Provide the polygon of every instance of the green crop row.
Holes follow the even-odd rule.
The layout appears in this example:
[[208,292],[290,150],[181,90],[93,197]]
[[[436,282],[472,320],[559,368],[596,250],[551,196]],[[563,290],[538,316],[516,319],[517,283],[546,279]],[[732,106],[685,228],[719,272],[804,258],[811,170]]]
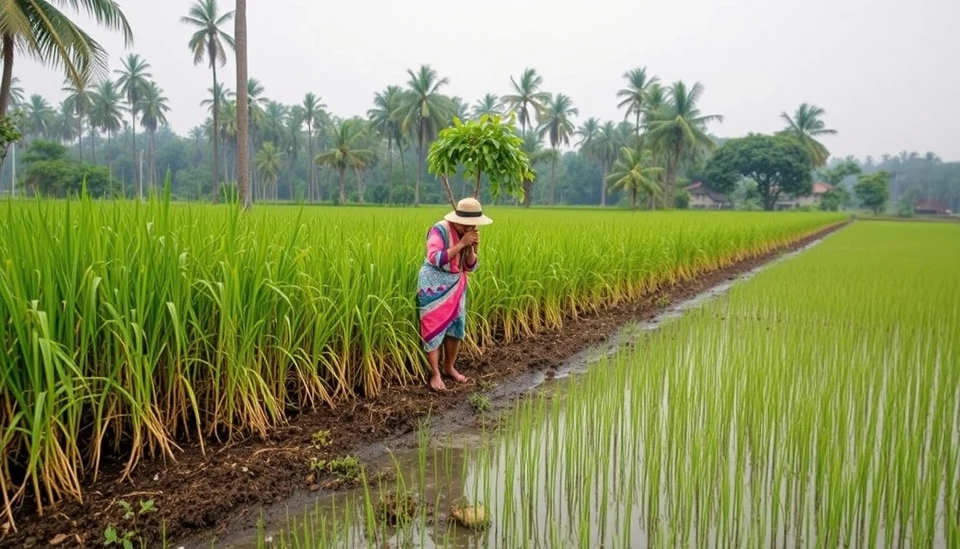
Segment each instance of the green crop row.
[[[423,375],[414,295],[427,230],[444,210],[411,209],[263,207],[250,214],[203,205],[34,201],[6,204],[0,211],[0,378],[0,483],[7,511],[27,494],[37,507],[66,496],[80,497],[83,476],[97,471],[104,455],[125,456],[128,470],[144,456],[174,455],[179,442],[233,434],[235,430],[261,433],[284,419],[289,410],[334,403],[359,392],[375,396],[386,383],[410,383]],[[627,212],[528,212],[491,208],[496,224],[484,230],[481,265],[470,284],[468,332],[470,349],[477,350],[497,336],[509,340],[562,324],[565,315],[592,310],[783,245],[844,219],[834,214],[631,214]]]

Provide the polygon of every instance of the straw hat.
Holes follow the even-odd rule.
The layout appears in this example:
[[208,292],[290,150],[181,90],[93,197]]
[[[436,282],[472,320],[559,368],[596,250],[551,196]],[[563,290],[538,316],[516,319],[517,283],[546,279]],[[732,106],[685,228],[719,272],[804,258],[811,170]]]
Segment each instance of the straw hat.
[[489,225],[494,221],[483,214],[480,202],[473,198],[465,198],[459,201],[455,210],[447,214],[444,218],[447,221],[463,225],[474,226]]

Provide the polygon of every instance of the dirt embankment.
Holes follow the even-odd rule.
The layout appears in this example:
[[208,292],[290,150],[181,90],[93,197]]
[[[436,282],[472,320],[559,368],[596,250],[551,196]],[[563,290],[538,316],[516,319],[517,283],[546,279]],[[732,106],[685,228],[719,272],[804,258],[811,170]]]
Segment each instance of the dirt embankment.
[[[552,371],[581,350],[604,341],[620,327],[631,321],[649,319],[674,302],[695,296],[704,290],[840,229],[842,223],[809,236],[789,246],[681,284],[665,288],[642,299],[564,322],[564,328],[506,345],[496,345],[479,357],[464,357],[459,366],[473,381],[438,395],[423,386],[389,387],[378,397],[345,402],[333,410],[325,408],[301,414],[263,439],[254,437],[221,446],[208,446],[205,455],[198,446],[187,446],[175,461],[142,462],[130,478],[120,482],[120,465],[106,468],[96,483],[85,487],[84,503],[66,502],[46,510],[44,517],[36,517],[27,503],[19,512],[17,532],[0,533],[0,546],[13,548],[50,547],[101,547],[107,527],[115,527],[119,534],[135,529],[146,541],[157,542],[163,530],[167,540],[181,539],[225,527],[230,519],[243,515],[254,521],[257,507],[282,501],[298,491],[325,489],[308,477],[310,459],[346,455],[374,443],[412,432],[421,418],[461,406],[470,394],[511,382],[529,371]],[[155,510],[135,519],[125,519],[124,503],[130,503],[136,513],[141,501],[152,500]],[[313,434],[327,430],[332,434],[332,444],[321,450],[313,443]]]

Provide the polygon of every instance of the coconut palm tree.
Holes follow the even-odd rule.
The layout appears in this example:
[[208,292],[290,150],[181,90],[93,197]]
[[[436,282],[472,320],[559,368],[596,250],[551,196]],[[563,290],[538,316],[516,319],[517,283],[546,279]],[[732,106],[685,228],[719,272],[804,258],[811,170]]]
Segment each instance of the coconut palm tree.
[[503,113],[504,106],[497,95],[487,93],[482,99],[481,98],[473,108],[473,116],[478,119],[483,115],[494,116],[501,116]]
[[256,155],[255,160],[256,167],[263,181],[262,194],[261,199],[266,198],[267,193],[265,189],[269,188],[273,190],[273,198],[275,201],[278,197],[277,190],[277,182],[280,174],[284,166],[284,153],[275,146],[273,142],[266,141]]
[[105,80],[98,85],[91,95],[90,124],[107,134],[107,147],[106,154],[109,173],[112,180],[112,166],[111,147],[113,135],[122,128],[123,109],[121,104],[123,99],[121,94],[112,80]]
[[204,127],[200,126],[194,126],[189,133],[189,137],[194,143],[194,153],[195,157],[194,162],[194,166],[199,166],[202,160],[202,142],[208,137]]
[[610,190],[622,190],[631,193],[633,210],[637,208],[638,194],[644,194],[648,199],[651,210],[663,199],[663,192],[658,182],[658,178],[664,173],[663,168],[653,165],[653,155],[649,150],[622,147],[620,151],[621,157],[614,165],[612,172],[607,178]]
[[156,184],[156,158],[155,135],[157,130],[160,126],[169,124],[166,115],[170,110],[168,100],[156,83],[151,81],[144,89],[137,109],[142,113],[141,124],[147,131],[150,137],[148,160],[149,178],[149,183],[153,188]]
[[[569,145],[571,136],[575,133],[576,129],[571,117],[579,115],[578,109],[574,107],[571,99],[562,93],[550,98],[547,102],[540,121],[540,134],[546,136],[552,148],[556,151],[560,145]],[[553,159],[551,171],[551,205],[555,205],[557,197],[555,170],[557,159]]]
[[58,110],[54,115],[54,122],[53,133],[62,144],[68,144],[76,138],[76,133],[77,129],[73,107],[66,99],[60,103]]
[[723,117],[719,115],[702,115],[697,105],[704,91],[703,85],[698,82],[689,88],[681,80],[670,86],[667,92],[667,104],[657,112],[651,114],[650,128],[648,134],[649,142],[659,148],[664,156],[666,165],[665,178],[665,205],[669,208],[673,208],[676,189],[676,180],[680,165],[696,151],[710,151],[716,148],[715,142],[706,134],[706,126],[712,122],[722,122]]
[[345,190],[345,177],[347,169],[356,169],[372,159],[374,154],[372,150],[363,148],[366,132],[365,124],[359,119],[348,119],[334,124],[329,128],[331,148],[317,156],[315,160],[317,164],[328,166],[336,170],[339,175],[339,204],[343,205],[346,201]]
[[798,107],[793,117],[785,112],[781,113],[781,119],[785,121],[788,126],[780,133],[798,138],[807,153],[814,168],[819,168],[825,166],[830,152],[815,138],[826,135],[837,135],[837,130],[827,129],[821,117],[825,114],[825,110],[815,105],[804,103]]
[[314,130],[321,119],[326,116],[325,110],[326,106],[321,102],[319,97],[312,93],[307,93],[302,103],[302,123],[306,125],[308,134],[308,152],[310,160],[310,185],[309,192],[311,201],[319,200],[319,188],[316,168],[314,149]]
[[258,128],[262,127],[264,122],[265,112],[264,107],[269,101],[264,95],[265,88],[260,81],[254,78],[248,78],[246,86],[247,94],[247,110],[248,148],[249,158],[253,160],[250,164],[249,169],[250,180],[255,188],[256,184],[254,176],[257,171],[255,165],[254,151],[258,135]]
[[285,129],[289,112],[289,108],[282,104],[276,101],[268,101],[263,111],[263,126],[261,136],[264,143],[271,142],[277,146],[283,141]]
[[417,73],[412,70],[408,70],[409,79],[403,105],[400,110],[405,131],[416,131],[418,147],[418,174],[414,196],[415,206],[420,204],[420,191],[425,161],[425,144],[437,135],[440,129],[450,122],[453,116],[453,105],[451,100],[440,93],[440,89],[449,83],[448,78],[439,78],[437,72],[428,65],[422,65]]
[[635,132],[634,137],[636,142],[635,146],[639,146],[641,125],[641,117],[644,111],[648,88],[659,81],[657,76],[648,77],[646,67],[633,69],[623,74],[628,83],[627,87],[618,91],[617,96],[620,101],[618,105],[620,109],[626,108],[625,116],[629,118],[632,114],[635,118]]
[[[535,168],[538,163],[549,162],[553,165],[559,158],[559,152],[552,148],[548,149],[544,147],[540,134],[532,133],[523,136],[523,141],[521,148],[527,156],[531,167]],[[532,189],[535,183],[533,180],[528,179],[521,182],[524,193],[524,196],[522,204],[524,208],[529,208],[532,202]]]
[[[403,103],[403,90],[398,86],[388,86],[383,92],[375,93],[374,108],[367,112],[371,125],[371,129],[387,141],[388,177],[388,197],[393,195],[393,146],[395,142],[400,147],[401,161],[403,164],[402,148],[403,130],[398,115]],[[405,185],[405,169],[403,169],[403,177]]]
[[623,135],[611,121],[607,121],[599,130],[592,147],[593,151],[593,157],[600,163],[601,181],[601,206],[606,206],[607,186],[606,177],[613,164],[616,160],[621,147],[627,145]]
[[61,91],[67,93],[66,102],[76,116],[78,125],[77,132],[79,140],[78,148],[79,154],[79,160],[83,162],[83,141],[84,119],[91,106],[91,82],[89,73],[82,73],[77,80],[66,79]]
[[542,91],[543,78],[532,68],[526,68],[522,74],[519,83],[511,76],[510,78],[514,93],[509,95],[503,96],[502,101],[516,113],[521,125],[522,132],[525,136],[528,127],[532,127],[532,122],[545,108],[545,104],[550,98],[550,94]]
[[[181,22],[195,30],[188,44],[194,56],[194,65],[207,63],[211,69],[213,80],[213,90],[219,90],[217,78],[217,65],[226,66],[226,47],[235,48],[234,39],[223,28],[234,18],[234,12],[220,13],[217,0],[197,0],[186,16],[181,18]],[[212,189],[214,203],[219,199],[219,184],[217,140],[213,139],[213,150]],[[219,127],[220,101],[221,97],[219,93],[214,93],[212,106],[213,124],[215,128]]]
[[17,108],[23,105],[25,99],[24,90],[20,84],[20,79],[17,77],[13,77],[11,83],[9,99],[9,107]]
[[[236,11],[235,28],[238,101],[238,120],[237,165],[239,198],[244,209],[249,209],[252,203],[250,191],[251,180],[250,161],[252,154],[252,139],[250,132],[252,124],[250,117],[250,98],[248,93],[251,83],[248,77],[247,18],[246,0],[236,0]],[[248,142],[251,146],[250,153],[248,157]]]
[[18,52],[53,67],[63,67],[69,80],[79,82],[84,75],[96,77],[107,73],[107,54],[101,44],[94,40],[57,7],[69,4],[76,11],[83,11],[99,25],[111,30],[121,30],[127,47],[133,42],[133,34],[124,14],[115,0],[12,0],[0,3],[0,50],[3,67],[0,82],[0,116],[5,116],[10,99],[15,56]]
[[[131,127],[133,140],[133,153],[134,165],[137,161],[136,130],[136,124],[140,100],[143,92],[152,76],[148,71],[151,66],[137,54],[130,54],[123,62],[123,68],[115,71],[119,76],[117,83],[126,98],[132,121]],[[134,179],[140,194],[142,199],[142,183],[140,179],[139,170],[134,169]]]
[[[220,111],[218,117],[219,127],[216,132],[220,139],[223,146],[223,150],[224,174],[227,181],[234,180],[236,173],[233,174],[234,178],[231,178],[229,171],[229,163],[227,162],[228,148],[228,144],[232,138],[234,142],[237,134],[237,106],[234,100],[229,100],[220,104]],[[236,146],[234,146],[234,152],[236,152]]]
[[55,113],[45,98],[38,94],[32,94],[30,100],[25,106],[25,132],[31,139],[46,138],[50,136]]

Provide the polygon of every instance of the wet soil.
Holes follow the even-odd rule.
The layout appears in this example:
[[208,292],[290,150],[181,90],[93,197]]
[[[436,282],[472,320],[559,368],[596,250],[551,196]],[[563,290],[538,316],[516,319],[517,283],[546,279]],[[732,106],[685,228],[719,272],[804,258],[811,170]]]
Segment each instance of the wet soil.
[[[248,528],[256,522],[260,507],[279,503],[298,493],[337,489],[350,484],[329,476],[321,478],[310,472],[311,460],[375,453],[379,442],[409,439],[421,419],[443,415],[446,422],[465,424],[475,420],[467,402],[472,394],[483,391],[497,404],[519,396],[531,388],[528,379],[532,371],[548,378],[569,359],[585,349],[603,343],[624,324],[653,318],[658,312],[783,255],[799,249],[846,225],[841,223],[775,251],[702,276],[694,280],[661,289],[645,298],[565,320],[563,328],[509,344],[493,345],[480,356],[462,357],[457,366],[472,382],[459,386],[448,380],[448,392],[436,394],[424,385],[388,387],[376,398],[359,398],[341,403],[334,409],[324,408],[300,414],[264,437],[251,437],[218,446],[208,442],[205,454],[198,445],[184,447],[175,460],[142,461],[130,477],[122,481],[120,465],[103,470],[97,482],[84,486],[84,502],[66,501],[47,509],[41,518],[27,504],[17,511],[17,532],[0,530],[0,547],[102,547],[106,528],[135,531],[151,546],[158,545],[162,534],[166,541],[221,538],[228,529]],[[139,508],[139,502],[152,500],[155,510],[133,520],[124,518],[123,501]],[[315,444],[314,433],[330,432],[330,444]]]

